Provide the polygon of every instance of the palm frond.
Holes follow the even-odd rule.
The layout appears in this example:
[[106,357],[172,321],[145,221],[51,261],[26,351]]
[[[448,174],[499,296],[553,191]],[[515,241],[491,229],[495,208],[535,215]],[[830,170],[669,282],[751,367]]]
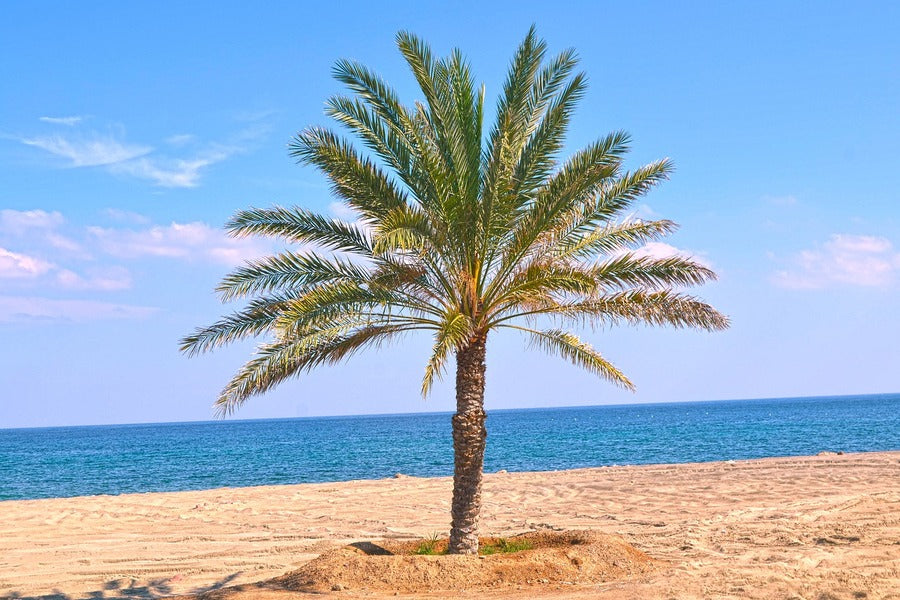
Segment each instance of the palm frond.
[[636,246],[657,240],[676,231],[678,226],[674,222],[667,220],[654,220],[619,223],[606,223],[598,225],[592,230],[571,232],[562,240],[548,240],[547,251],[559,260],[572,259],[589,259],[600,254],[615,254]]
[[[583,227],[589,227],[601,222],[609,221],[617,215],[630,208],[633,202],[644,195],[651,189],[669,177],[673,170],[673,163],[668,159],[662,159],[641,167],[633,171],[622,174],[614,179],[610,178],[600,184],[592,198],[588,199],[586,203],[574,207],[574,228]],[[568,219],[562,222],[568,224]]]
[[592,272],[576,266],[554,265],[536,263],[527,266],[514,275],[508,285],[503,288],[503,292],[492,299],[488,307],[492,313],[503,313],[508,309],[520,306],[528,308],[542,304],[558,295],[590,295],[596,293],[600,284]]
[[693,328],[715,331],[726,329],[730,323],[727,317],[696,297],[668,290],[657,291],[629,290],[605,295],[598,298],[586,300],[558,301],[546,299],[539,305],[528,307],[519,307],[497,317],[492,324],[499,325],[524,318],[543,316],[560,319],[568,324],[583,326],[616,325],[624,322],[634,325],[667,326],[678,328]]
[[533,199],[526,205],[519,207],[514,220],[506,225],[499,242],[491,254],[491,261],[499,260],[498,274],[489,290],[489,295],[495,292],[497,287],[505,284],[507,278],[527,256],[537,242],[549,236],[564,238],[570,228],[574,229],[591,221],[583,219],[583,204],[592,197],[599,186],[617,174],[623,153],[628,149],[629,136],[623,132],[616,132],[605,137],[573,156],[535,192]]
[[301,163],[313,165],[320,169],[330,180],[332,192],[344,200],[365,218],[376,221],[388,211],[407,204],[407,195],[379,168],[367,159],[360,157],[350,144],[340,139],[332,132],[319,128],[310,128],[299,134],[289,143],[289,154]]
[[225,225],[227,232],[236,237],[244,237],[252,235],[261,235],[282,238],[289,242],[300,243],[312,243],[326,249],[356,253],[365,256],[372,256],[372,244],[367,232],[356,224],[328,218],[297,207],[289,208],[276,207],[267,209],[253,208],[239,211]]
[[309,286],[327,282],[344,281],[363,283],[370,277],[369,271],[349,261],[336,258],[327,258],[311,253],[286,252],[249,262],[228,274],[216,288],[222,300],[227,301],[256,294],[263,294],[276,290],[281,290],[299,293]]
[[457,311],[451,311],[442,321],[436,334],[431,357],[427,363],[421,389],[422,396],[427,398],[435,378],[440,379],[444,373],[447,358],[459,348],[471,336],[473,329],[472,324],[467,316]]
[[263,335],[269,332],[285,307],[292,298],[284,294],[276,294],[256,298],[243,310],[235,312],[222,318],[209,326],[195,329],[194,333],[183,338],[180,342],[180,351],[190,356],[195,356],[246,338]]
[[598,282],[602,282],[608,289],[634,287],[639,286],[647,290],[698,285],[717,278],[715,272],[694,260],[678,256],[659,258],[638,255],[633,252],[627,252],[603,262],[592,270]]
[[374,252],[378,255],[386,255],[400,251],[423,252],[433,247],[433,233],[431,229],[429,220],[425,214],[405,205],[396,208],[385,215],[376,227],[374,237]]
[[546,113],[523,149],[513,174],[513,178],[516,183],[512,192],[516,196],[531,197],[531,193],[541,185],[551,173],[554,166],[556,154],[562,146],[567,127],[577,102],[582,98],[586,89],[586,77],[582,74],[577,74],[551,102]]
[[506,325],[506,327],[519,330],[530,334],[532,344],[543,351],[560,356],[575,365],[595,374],[616,385],[634,391],[634,385],[623,373],[588,344],[579,339],[575,334],[560,330],[551,330],[541,331],[523,327]]
[[358,136],[365,146],[385,162],[397,176],[418,198],[430,192],[427,188],[428,183],[415,168],[413,150],[408,139],[360,100],[335,95],[326,102],[326,113]]
[[402,326],[388,325],[359,328],[348,333],[343,326],[321,331],[302,337],[281,339],[259,347],[256,356],[245,364],[224,388],[215,404],[216,411],[223,415],[230,414],[250,397],[264,393],[291,377],[296,377],[322,364],[335,364],[368,346],[383,344],[408,328]]
[[490,134],[485,159],[485,199],[489,202],[501,200],[506,196],[512,182],[510,176],[523,147],[535,127],[529,122],[534,113],[533,106],[529,112],[529,100],[533,97],[534,82],[546,52],[546,44],[537,38],[536,29],[532,27],[518,48],[511,63],[502,92],[498,101],[496,123]]
[[348,281],[321,284],[290,301],[283,311],[276,324],[281,327],[290,327],[292,322],[303,319],[305,315],[327,309],[351,312],[378,310],[389,307],[413,313],[417,316],[422,315],[442,316],[442,311],[425,300],[402,290],[359,285],[359,283]]

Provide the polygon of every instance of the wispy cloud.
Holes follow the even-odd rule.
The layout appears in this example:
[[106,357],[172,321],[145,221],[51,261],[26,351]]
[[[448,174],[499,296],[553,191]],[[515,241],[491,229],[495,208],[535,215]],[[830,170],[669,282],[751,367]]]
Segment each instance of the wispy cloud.
[[761,199],[766,203],[775,206],[780,206],[784,207],[797,205],[798,201],[797,197],[793,195],[777,195],[775,196],[765,196]]
[[[119,258],[168,257],[196,261],[203,261],[233,265],[271,252],[275,246],[270,240],[231,237],[222,229],[199,221],[186,223],[173,222],[168,225],[149,225],[151,219],[137,213],[109,207],[100,213],[119,225],[103,226],[90,226],[73,231],[63,227],[67,221],[60,212],[37,209],[22,211],[7,209],[0,211],[0,244],[4,235],[9,242],[20,243],[42,249],[43,253],[65,258],[88,258],[98,253]],[[26,263],[35,271],[36,265],[47,261],[29,262],[27,256],[5,249],[7,269],[12,263],[12,255],[16,256],[17,272],[23,269]],[[78,234],[75,239],[63,234]]]
[[226,160],[234,151],[219,150],[208,152],[201,156],[190,160],[145,157],[116,164],[111,167],[114,172],[127,174],[142,179],[150,180],[155,184],[162,187],[179,188],[197,187],[203,169],[219,162]]
[[816,248],[802,251],[790,259],[791,267],[775,272],[772,280],[777,286],[794,289],[820,289],[839,286],[882,287],[892,284],[900,271],[900,254],[895,249],[891,241],[883,237],[845,234],[834,234],[823,244]]
[[44,116],[39,118],[39,120],[46,123],[68,126],[74,126],[81,122],[84,118],[83,116],[54,117],[53,117]]
[[161,150],[149,144],[126,141],[122,126],[112,126],[111,132],[103,133],[74,127],[81,122],[82,117],[41,117],[41,121],[75,129],[61,130],[49,135],[21,136],[12,138],[28,146],[37,148],[65,161],[64,166],[72,168],[102,167],[111,173],[148,181],[160,187],[177,188],[190,188],[199,185],[202,175],[208,168],[252,147],[268,133],[267,113],[241,119],[243,127],[218,142],[203,142],[192,134],[177,134],[164,138],[165,146]]
[[122,258],[157,257],[173,258],[189,261],[203,261],[219,263],[233,266],[264,255],[271,252],[271,247],[259,240],[233,238],[226,235],[224,231],[201,222],[183,223],[174,222],[167,226],[156,226],[141,230],[127,230],[97,227],[88,228],[89,234],[96,240],[103,251],[110,255]]
[[350,222],[358,220],[360,216],[353,208],[344,202],[334,201],[329,204],[328,209],[330,214],[339,219]]
[[177,146],[181,146],[195,142],[197,139],[195,135],[191,134],[177,134],[168,137],[165,141],[171,145]]
[[4,248],[0,247],[0,279],[4,278],[11,279],[33,279],[39,277],[54,268],[53,264],[32,256],[12,252]]
[[256,110],[237,111],[232,114],[233,118],[238,121],[243,122],[255,123],[267,121],[279,113],[279,111],[272,109],[262,109]]
[[111,220],[117,222],[141,225],[150,223],[150,219],[144,215],[134,212],[111,207],[101,211],[102,215]]
[[57,231],[65,222],[63,215],[56,211],[49,212],[39,209],[21,211],[9,209],[5,209],[0,212],[0,233],[26,239],[36,240],[42,240],[52,248],[65,251],[74,256],[89,257],[77,242],[57,232]]
[[646,221],[650,220],[659,219],[660,215],[655,211],[647,204],[639,204],[634,210],[631,217]]
[[370,234],[374,234],[374,228],[371,222],[362,218],[360,214],[345,202],[337,201],[329,203],[328,211],[331,215],[338,220],[347,222],[358,227],[363,231]]
[[0,279],[12,279],[28,282],[28,288],[47,287],[48,282],[52,287],[74,290],[116,291],[130,288],[132,283],[131,276],[128,270],[118,266],[89,268],[84,276],[74,271],[36,257],[0,248]]
[[124,319],[143,319],[151,316],[160,309],[152,307],[131,305],[75,299],[53,299],[37,297],[0,296],[0,322],[81,322],[99,320]]
[[55,135],[20,139],[23,144],[42,149],[54,155],[68,159],[71,167],[89,167],[111,165],[125,162],[150,153],[154,149],[148,146],[123,143],[111,137],[94,134],[87,138],[60,135]]
[[63,214],[39,209],[20,211],[8,209],[0,212],[0,290],[15,289],[35,295],[79,292],[114,293],[132,288],[134,283],[128,263],[132,261],[165,260],[191,266],[216,265],[236,266],[271,253],[277,248],[272,240],[235,238],[229,236],[220,228],[200,222],[149,225],[143,215],[115,210],[107,211],[105,216],[121,221],[115,226],[68,227]]
[[149,181],[161,187],[180,188],[196,187],[205,168],[225,160],[237,152],[239,148],[231,146],[213,145],[189,158],[172,158],[159,153],[151,146],[125,143],[112,137],[96,135],[87,139],[58,135],[20,139],[24,144],[42,149],[52,154],[70,160],[68,167],[106,167],[111,173],[122,174]]
[[0,210],[0,231],[8,233],[21,234],[30,229],[52,229],[64,224],[64,218],[62,214],[56,211],[50,212],[38,209],[34,210],[21,211],[10,209]]
[[[131,284],[130,274],[122,267],[96,268],[90,269],[86,276],[80,275],[74,271],[44,259],[0,248],[0,278],[15,279],[30,281],[28,287],[44,287],[48,285],[70,289],[110,291],[129,288]],[[66,220],[60,212],[37,209],[22,211],[6,209],[0,212],[0,242],[4,237],[8,241],[38,249],[43,256],[49,254],[64,262],[68,259],[89,259],[93,257],[78,242],[58,232]]]
[[52,232],[47,232],[44,238],[51,247],[65,252],[71,256],[81,258],[91,258],[91,255],[85,251],[79,243],[68,237]]
[[57,283],[63,288],[73,290],[114,291],[129,289],[133,283],[130,272],[123,267],[113,266],[113,267],[89,269],[85,277],[67,269],[60,270],[56,276]]

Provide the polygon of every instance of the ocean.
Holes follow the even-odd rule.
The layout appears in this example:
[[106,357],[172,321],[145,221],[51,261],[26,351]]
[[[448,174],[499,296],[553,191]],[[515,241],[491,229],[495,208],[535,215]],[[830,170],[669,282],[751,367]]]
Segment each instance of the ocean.
[[[453,472],[450,413],[419,414],[17,429],[0,429],[0,500],[203,489],[209,488],[386,478],[398,473],[416,476],[448,476]],[[826,450],[847,452],[900,450],[900,394],[655,404],[488,411],[485,471],[539,471],[626,464],[677,463],[813,454]]]

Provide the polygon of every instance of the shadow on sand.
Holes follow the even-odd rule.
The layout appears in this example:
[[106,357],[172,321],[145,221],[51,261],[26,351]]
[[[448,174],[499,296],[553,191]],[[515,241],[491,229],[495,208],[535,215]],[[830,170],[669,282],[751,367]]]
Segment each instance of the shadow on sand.
[[[15,592],[6,595],[0,596],[0,600],[151,600],[176,596],[172,584],[173,578],[163,578],[141,583],[135,580],[119,579],[106,582],[100,590],[72,595],[57,591],[53,593],[41,595],[25,595]],[[182,591],[178,596],[198,596],[224,589],[243,572],[236,572],[221,579],[210,585],[198,587],[191,590]]]

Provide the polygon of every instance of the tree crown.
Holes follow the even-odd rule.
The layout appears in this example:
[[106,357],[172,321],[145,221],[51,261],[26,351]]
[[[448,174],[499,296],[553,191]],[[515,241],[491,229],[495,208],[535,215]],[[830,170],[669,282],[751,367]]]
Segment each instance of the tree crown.
[[478,87],[462,54],[456,49],[444,58],[435,58],[427,44],[407,31],[397,34],[397,43],[421,90],[423,100],[404,106],[390,86],[367,68],[353,61],[338,61],[333,73],[351,92],[328,99],[326,113],[353,134],[361,148],[327,128],[310,127],[291,139],[290,154],[301,163],[317,167],[329,180],[332,192],[359,216],[356,221],[334,220],[300,208],[253,208],[238,212],[225,227],[235,236],[263,235],[315,246],[315,251],[289,251],[248,263],[227,275],[217,289],[223,300],[250,299],[246,307],[182,339],[182,350],[194,355],[246,337],[269,336],[221,393],[216,406],[225,413],[290,377],[415,330],[429,330],[435,340],[422,385],[423,396],[457,350],[501,327],[524,332],[535,346],[558,355],[618,385],[633,388],[631,381],[592,347],[565,328],[575,325],[606,325],[624,322],[717,330],[728,326],[727,318],[702,301],[679,290],[716,278],[712,270],[692,259],[679,256],[657,258],[639,248],[676,230],[669,220],[642,220],[628,216],[629,207],[672,172],[667,158],[629,171],[622,165],[630,140],[625,132],[610,133],[562,161],[559,156],[574,108],[587,89],[572,49],[547,60],[546,47],[532,28],[514,55],[496,107],[496,121],[484,135],[484,87]]

